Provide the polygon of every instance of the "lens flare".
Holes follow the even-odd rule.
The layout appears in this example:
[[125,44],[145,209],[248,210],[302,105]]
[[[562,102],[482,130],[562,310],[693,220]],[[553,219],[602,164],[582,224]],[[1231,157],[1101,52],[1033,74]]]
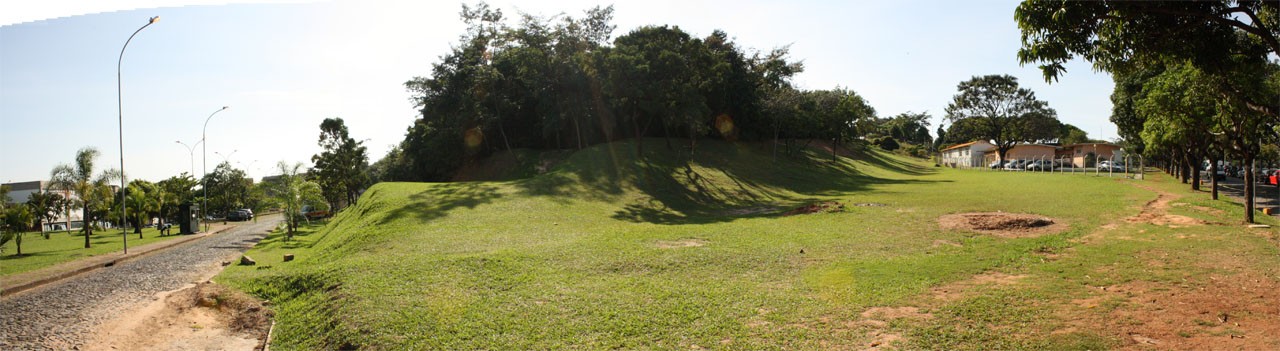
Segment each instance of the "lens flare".
[[483,143],[484,137],[483,133],[480,127],[477,127],[469,129],[464,132],[464,142],[467,147],[472,148],[477,148]]
[[734,131],[735,131],[734,123],[731,117],[727,114],[719,114],[715,119],[715,127],[720,134],[723,138],[731,140],[735,135]]

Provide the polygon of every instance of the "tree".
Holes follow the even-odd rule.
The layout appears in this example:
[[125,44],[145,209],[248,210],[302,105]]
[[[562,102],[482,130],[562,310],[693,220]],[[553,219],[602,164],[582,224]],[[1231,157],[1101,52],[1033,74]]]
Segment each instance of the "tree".
[[1062,123],[1059,130],[1055,136],[1059,143],[1063,145],[1086,143],[1090,141],[1086,132],[1079,128],[1073,125],[1065,123]]
[[209,205],[210,209],[222,209],[224,215],[229,213],[233,209],[243,207],[252,182],[243,170],[234,168],[229,162],[224,162],[216,166],[215,171],[208,174],[204,182],[208,187]]
[[131,216],[127,220],[134,228],[134,233],[138,235],[140,240],[142,237],[142,227],[151,222],[152,218],[159,214],[161,205],[163,203],[165,195],[162,190],[154,184],[144,180],[138,179],[132,181],[128,184],[128,188],[124,193],[125,198],[124,201],[129,208],[128,214]]
[[22,234],[30,228],[33,217],[28,206],[9,206],[3,210],[3,226],[0,230],[9,234],[11,238],[15,241],[16,251],[15,256],[21,256]]
[[268,192],[270,197],[283,206],[285,213],[287,232],[286,240],[291,240],[300,223],[305,217],[301,212],[304,206],[323,208],[326,204],[320,186],[316,183],[305,179],[301,173],[302,163],[296,163],[291,165],[284,161],[280,161],[277,166],[281,173],[279,181],[270,183],[272,188]]
[[184,172],[182,174],[157,182],[155,187],[162,191],[163,196],[159,202],[158,216],[164,221],[168,221],[174,219],[177,215],[180,205],[184,202],[196,202],[194,189],[199,184],[196,179]]
[[26,204],[30,208],[36,227],[40,228],[41,232],[45,232],[45,239],[49,238],[48,234],[44,230],[44,224],[49,223],[57,219],[59,215],[66,211],[66,200],[60,195],[56,193],[44,191],[39,191],[29,194]]
[[1201,72],[1190,65],[1179,65],[1170,68],[1147,82],[1144,87],[1135,107],[1137,114],[1145,121],[1142,136],[1145,145],[1157,151],[1176,150],[1186,164],[1191,165],[1191,181],[1193,189],[1199,189],[1200,171],[1200,164],[1210,146],[1212,121],[1216,111],[1214,98]]
[[622,118],[630,123],[630,128],[637,141],[637,154],[642,152],[640,139],[648,134],[652,124],[658,123],[666,136],[670,136],[670,128],[687,130],[689,137],[695,138],[709,129],[710,111],[701,90],[707,74],[699,63],[708,60],[709,53],[699,39],[692,38],[678,27],[658,26],[646,26],[635,30],[615,40],[613,49],[609,50],[604,62],[607,75],[606,91]]
[[1000,162],[1004,163],[1006,152],[1019,142],[1031,142],[1042,141],[1053,138],[1055,133],[1059,129],[1055,111],[1048,107],[1046,103],[1037,99],[1031,90],[1019,87],[1015,77],[1008,75],[988,75],[961,82],[958,87],[959,94],[955,95],[951,104],[946,109],[948,120],[952,122],[953,132],[957,128],[964,128],[962,133],[953,133],[991,141],[996,146]]
[[70,191],[75,194],[74,206],[83,209],[83,227],[85,237],[84,248],[91,248],[90,239],[93,228],[94,215],[107,209],[112,197],[109,182],[120,177],[120,171],[113,169],[108,169],[104,171],[95,178],[93,174],[95,158],[100,154],[95,148],[87,147],[78,150],[74,165],[62,164],[55,167],[51,172],[51,187]]
[[323,150],[320,154],[313,155],[312,160],[315,165],[312,169],[311,174],[321,187],[332,208],[341,208],[337,206],[344,201],[347,205],[354,204],[360,191],[367,183],[368,157],[366,147],[349,136],[348,130],[341,118],[326,118],[320,125],[321,132],[319,139],[319,144]]

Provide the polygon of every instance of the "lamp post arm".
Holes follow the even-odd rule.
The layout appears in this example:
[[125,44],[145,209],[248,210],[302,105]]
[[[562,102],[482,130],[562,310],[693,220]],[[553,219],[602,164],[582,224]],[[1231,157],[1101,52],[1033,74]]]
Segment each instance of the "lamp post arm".
[[117,70],[117,86],[118,108],[118,127],[120,158],[120,171],[122,199],[121,204],[121,218],[124,252],[127,256],[127,233],[126,231],[128,219],[127,214],[127,190],[124,160],[123,137],[122,89],[122,63],[123,55],[128,45],[131,41],[139,32],[157,21],[159,16],[150,18],[148,23],[142,26],[129,36],[118,55]]

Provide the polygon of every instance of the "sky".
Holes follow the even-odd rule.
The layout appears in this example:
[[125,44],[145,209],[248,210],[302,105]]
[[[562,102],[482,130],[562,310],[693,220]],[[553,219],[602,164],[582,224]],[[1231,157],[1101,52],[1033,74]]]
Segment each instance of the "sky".
[[[416,76],[430,76],[431,65],[450,50],[465,29],[458,16],[462,2],[436,1],[56,1],[0,3],[0,183],[45,180],[56,165],[73,162],[77,149],[98,148],[97,169],[120,168],[119,122],[123,115],[125,169],[130,179],[160,180],[185,172],[200,174],[226,160],[256,179],[274,174],[278,161],[311,165],[310,157],[318,152],[319,125],[324,118],[343,117],[352,137],[366,142],[371,162],[379,159],[404,136],[417,114],[402,83]],[[792,81],[801,89],[849,88],[864,96],[882,117],[923,110],[933,115],[935,130],[960,81],[986,74],[1010,74],[1057,110],[1060,120],[1083,129],[1094,139],[1116,139],[1115,126],[1109,122],[1112,79],[1078,60],[1068,64],[1068,74],[1048,85],[1035,65],[1020,66],[1015,55],[1021,40],[1013,15],[1017,0],[931,1],[710,1],[688,0],[602,1],[558,0],[553,1],[488,1],[513,20],[519,12],[548,16],[563,13],[576,16],[593,6],[615,6],[613,39],[643,25],[674,25],[701,38],[721,28],[742,48],[765,51],[790,44],[792,60],[803,60],[806,69]],[[116,63],[126,39],[155,15],[161,19],[135,35],[120,62],[120,110],[118,114]]]

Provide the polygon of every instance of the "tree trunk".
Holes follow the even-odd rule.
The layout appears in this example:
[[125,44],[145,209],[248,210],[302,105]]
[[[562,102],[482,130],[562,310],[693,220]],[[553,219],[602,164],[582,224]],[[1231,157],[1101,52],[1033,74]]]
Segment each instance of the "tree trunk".
[[92,236],[92,225],[89,206],[90,205],[86,204],[83,210],[82,223],[83,221],[83,229],[85,234],[84,241],[84,248],[91,248],[90,239],[91,234]]
[[1247,155],[1243,161],[1246,168],[1246,173],[1244,178],[1245,214],[1245,219],[1247,223],[1255,223],[1255,202],[1254,181],[1255,176],[1254,172],[1252,155]]
[[1219,200],[1219,185],[1218,180],[1216,175],[1218,172],[1218,165],[1215,159],[1210,161],[1210,166],[1211,190],[1211,196],[1212,200]]

